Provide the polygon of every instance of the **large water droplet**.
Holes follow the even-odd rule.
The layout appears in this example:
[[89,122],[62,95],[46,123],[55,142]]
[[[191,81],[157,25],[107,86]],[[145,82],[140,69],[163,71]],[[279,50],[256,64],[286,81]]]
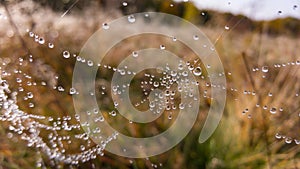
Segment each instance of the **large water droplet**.
[[199,36],[198,35],[194,35],[193,38],[195,40],[199,40]]
[[122,4],[125,8],[128,4],[128,3],[124,1]]
[[271,115],[272,114],[276,114],[277,110],[275,107],[272,107],[270,110]]
[[281,139],[283,137],[278,133],[276,133],[275,138],[277,139]]
[[138,52],[134,51],[133,53],[132,51],[132,56],[134,57],[138,57]]
[[89,66],[93,66],[93,61],[89,60],[87,62],[88,67]]
[[262,68],[262,72],[267,73],[269,71],[268,66],[263,66]]
[[70,53],[68,51],[64,51],[63,54],[64,59],[65,58],[69,58],[70,57]]
[[117,114],[115,110],[114,110],[109,113],[113,116],[116,116]]
[[136,19],[134,15],[130,15],[128,16],[128,20],[130,23],[134,23],[136,20]]
[[44,38],[42,37],[40,37],[38,41],[39,44],[44,44],[45,42]]
[[69,93],[69,94],[74,95],[72,94],[76,94],[76,89],[74,88],[70,88]]
[[202,70],[201,67],[197,67],[193,70],[193,74],[196,76],[200,76],[202,74]]
[[54,44],[52,43],[48,43],[48,47],[51,49],[54,48]]
[[110,28],[109,27],[108,23],[103,23],[102,26],[102,28],[106,30]]
[[290,137],[286,137],[285,139],[285,143],[289,144],[292,143],[293,139]]

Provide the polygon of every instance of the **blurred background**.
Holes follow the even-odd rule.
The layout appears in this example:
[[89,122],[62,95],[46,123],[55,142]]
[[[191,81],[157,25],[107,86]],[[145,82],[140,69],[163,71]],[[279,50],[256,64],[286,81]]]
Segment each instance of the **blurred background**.
[[[71,96],[66,92],[60,91],[59,86],[68,92],[72,85],[72,72],[76,62],[75,58],[66,59],[62,56],[66,50],[71,56],[77,56],[88,38],[104,24],[125,15],[141,12],[156,11],[176,15],[191,22],[204,32],[215,46],[224,67],[227,81],[227,101],[222,120],[212,137],[203,144],[198,144],[198,138],[210,106],[210,99],[203,97],[197,122],[184,140],[176,146],[163,154],[144,159],[131,159],[118,156],[105,151],[103,155],[87,161],[72,165],[57,161],[35,147],[31,147],[19,134],[12,132],[9,121],[0,121],[0,168],[123,168],[133,168],[200,169],[243,168],[294,169],[300,168],[300,101],[299,97],[300,89],[300,60],[300,1],[294,0],[287,1],[255,0],[250,1],[186,0],[182,1],[162,0],[87,0],[0,0],[0,58],[2,78],[7,80],[12,91],[19,91],[17,102],[20,109],[30,114],[56,118],[75,115]],[[150,125],[142,125],[133,123],[113,123],[117,118],[110,118],[113,107],[113,102],[110,95],[110,82],[113,72],[101,67],[96,78],[96,96],[106,119],[116,128],[129,135],[140,137],[158,134],[168,128],[177,115],[175,111],[171,119],[168,114]],[[143,35],[129,38],[119,44],[110,51],[104,63],[116,67],[124,57],[138,49],[153,47],[159,48],[161,44],[168,44],[168,38],[154,35]],[[66,144],[67,153],[80,153],[84,144],[86,148],[95,146],[94,142],[78,139]],[[133,103],[143,99],[143,93],[139,90],[141,82],[148,80],[140,74],[131,86]],[[183,56],[185,61],[193,61],[195,55],[186,46],[175,47],[171,46],[166,48]],[[8,74],[22,69],[22,72],[31,76],[30,80],[46,85],[32,85],[25,79],[18,83],[18,73]],[[205,91],[209,94],[211,85],[202,80],[199,86],[200,91]],[[21,85],[25,91],[31,91],[35,97],[28,100],[28,94],[19,90]],[[41,132],[41,138],[47,140],[48,132]],[[79,123],[73,117],[71,124]],[[44,124],[55,125],[53,121],[49,121]],[[76,135],[78,131],[73,131],[69,135]],[[148,106],[142,105],[140,109],[144,110]],[[1,115],[6,110],[1,106]],[[35,58],[31,63],[30,58]]]

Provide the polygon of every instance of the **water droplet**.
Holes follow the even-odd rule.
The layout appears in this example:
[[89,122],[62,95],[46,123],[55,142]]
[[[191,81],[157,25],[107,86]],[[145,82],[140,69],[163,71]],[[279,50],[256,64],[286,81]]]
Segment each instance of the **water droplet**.
[[183,65],[184,64],[180,63],[178,65],[178,70],[183,70]]
[[263,66],[262,68],[262,72],[267,73],[269,71],[268,66]]
[[138,57],[138,52],[134,51],[133,53],[132,51],[132,56],[134,57]]
[[276,114],[277,110],[275,107],[272,107],[270,110],[271,115],[272,114]]
[[63,92],[64,90],[65,89],[61,86],[59,86],[57,87],[58,91]]
[[286,137],[285,139],[285,143],[289,144],[292,143],[293,139],[290,137]]
[[198,35],[194,35],[193,38],[195,40],[199,40],[199,36]]
[[116,108],[119,104],[117,101],[114,101],[114,105]]
[[128,3],[124,1],[122,4],[125,8],[128,4]]
[[22,81],[22,79],[20,78],[16,78],[16,82],[19,83],[23,82]]
[[33,32],[29,32],[29,35],[30,37],[34,37],[34,33]]
[[80,145],[80,150],[83,151],[85,150],[85,146],[84,145]]
[[102,28],[106,30],[110,28],[109,27],[108,23],[103,23],[102,26]]
[[88,67],[89,66],[93,66],[93,61],[89,60],[87,62]]
[[64,51],[63,54],[64,59],[65,58],[69,58],[70,57],[70,53],[68,51]]
[[189,65],[188,68],[190,71],[194,70],[194,66],[193,65]]
[[36,164],[37,169],[38,168],[41,168],[42,167],[42,163],[38,161]]
[[172,78],[173,77],[177,76],[177,72],[172,70],[171,73]]
[[202,74],[202,70],[201,67],[197,67],[193,70],[193,74],[196,76],[200,76]]
[[188,76],[188,72],[187,71],[183,71],[182,74],[184,77]]
[[29,99],[33,98],[33,93],[32,92],[28,92],[27,94],[27,98],[29,98]]
[[184,103],[180,103],[179,105],[179,109],[183,110],[185,107]]
[[136,20],[136,19],[134,15],[130,15],[128,16],[128,20],[130,23],[134,23]]
[[153,84],[154,87],[159,87],[159,82],[155,81]]
[[48,47],[51,49],[54,48],[54,44],[52,43],[48,43]]
[[76,89],[74,88],[70,88],[69,93],[69,94],[74,95],[72,94],[76,94]]
[[109,113],[113,116],[116,116],[117,114],[115,110],[114,110]]
[[283,137],[278,133],[276,133],[275,138],[277,139],[281,139]]
[[40,37],[38,43],[40,44],[44,44],[45,42],[44,38],[42,37]]
[[33,108],[34,106],[34,104],[32,103],[30,103],[28,104],[30,108]]

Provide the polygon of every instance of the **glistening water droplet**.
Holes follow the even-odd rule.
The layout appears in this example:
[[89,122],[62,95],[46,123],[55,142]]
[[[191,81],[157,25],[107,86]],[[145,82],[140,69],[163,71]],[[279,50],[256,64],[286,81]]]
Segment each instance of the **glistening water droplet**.
[[39,44],[44,44],[45,42],[44,38],[40,37],[38,41]]
[[128,4],[128,3],[124,1],[122,4],[125,8]]
[[267,73],[269,70],[268,66],[263,66],[262,68],[262,72]]
[[69,58],[70,57],[70,53],[68,51],[64,51],[63,54],[64,59],[65,58]]
[[202,74],[202,70],[201,67],[197,67],[193,70],[193,74],[196,76],[200,76]]
[[110,28],[109,27],[108,23],[103,23],[102,26],[102,28],[106,30]]
[[134,15],[130,15],[128,16],[128,20],[130,23],[134,23],[136,20],[136,19]]
[[199,40],[199,36],[198,35],[194,35],[193,38],[195,40]]
[[54,48],[54,44],[52,43],[48,43],[48,47],[51,49]]
[[133,53],[132,51],[132,56],[134,57],[138,57],[138,52],[134,51]]
[[272,107],[270,110],[271,115],[272,114],[276,114],[277,110],[275,107]]

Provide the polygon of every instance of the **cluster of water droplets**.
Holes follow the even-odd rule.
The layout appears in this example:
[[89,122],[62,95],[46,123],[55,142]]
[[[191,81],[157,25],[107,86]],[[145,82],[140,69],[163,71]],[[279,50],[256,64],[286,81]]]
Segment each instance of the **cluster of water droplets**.
[[[77,93],[76,89],[71,87],[67,91],[64,86],[59,85],[49,86],[52,84],[45,81],[38,82],[33,80],[37,78],[24,72],[30,63],[35,63],[35,57],[31,55],[25,58],[19,58],[15,69],[11,69],[9,65],[11,61],[9,58],[3,59],[1,64],[0,71],[0,121],[9,123],[8,128],[10,132],[6,135],[10,138],[15,136],[27,142],[27,147],[32,147],[48,156],[51,161],[58,162],[62,162],[67,164],[76,165],[82,162],[86,162],[96,158],[98,156],[104,156],[103,150],[109,142],[116,138],[117,133],[113,134],[107,138],[103,138],[101,144],[96,145],[90,140],[89,136],[91,133],[82,131],[80,122],[80,117],[78,114],[72,115],[65,115],[57,117],[57,113],[53,116],[39,115],[35,114],[35,103],[31,100],[34,100],[35,94],[31,87],[43,87],[49,90],[55,90],[58,92],[67,92],[72,95]],[[43,46],[46,42],[45,39],[32,32],[28,31],[28,36],[35,39],[33,40]],[[28,103],[26,112],[21,109],[20,100]],[[62,56],[65,58],[69,58],[71,54],[67,51],[63,51]],[[76,149],[81,151],[68,150],[68,147],[71,147],[75,145],[79,145]],[[48,46],[51,50],[54,46],[52,43],[48,43]],[[36,167],[41,167],[42,163],[40,159]],[[15,82],[10,82],[11,78],[15,79]],[[102,132],[98,128],[97,131],[91,131],[94,132]],[[59,79],[59,76],[55,75],[55,79]],[[9,85],[14,83],[14,86]]]
[[[89,127],[89,123],[80,123],[80,115],[77,114],[58,117],[34,114],[35,106],[39,102],[34,103],[35,92],[27,88],[37,86],[47,88],[47,90],[53,90],[60,93],[66,93],[70,95],[75,95],[80,93],[73,87],[68,88],[62,85],[58,85],[55,83],[49,83],[46,81],[34,81],[35,77],[22,71],[31,63],[35,63],[35,57],[30,55],[24,58],[20,57],[17,64],[19,67],[13,70],[8,69],[8,64],[3,62],[1,66],[0,87],[0,110],[1,108],[0,121],[9,122],[9,130],[11,131],[8,135],[10,138],[17,134],[20,139],[27,141],[28,147],[34,147],[48,156],[51,160],[74,165],[94,159],[99,155],[103,157],[103,150],[108,143],[117,137],[118,133],[114,133],[107,138],[101,138],[101,128],[93,128],[92,130],[83,132],[80,127]],[[204,67],[211,69],[210,65],[203,66],[199,64],[199,60],[184,61],[182,60],[178,64],[177,69],[173,70],[168,66],[168,62],[164,67],[157,67],[156,71],[160,76],[154,74],[144,73],[144,80],[140,85],[145,98],[134,105],[137,107],[149,100],[149,109],[154,113],[158,113],[160,109],[165,109],[169,112],[167,116],[170,121],[174,117],[172,112],[182,110],[187,107],[192,106],[191,103],[178,102],[178,97],[181,96],[191,98],[195,101],[199,101],[200,98],[195,97],[191,91],[199,86],[204,81],[203,87],[207,88],[203,94],[203,98],[211,99],[208,91],[210,87],[223,88],[221,89],[226,90],[225,86],[210,83],[208,79],[209,77],[204,70]],[[73,59],[77,62],[85,63],[89,67],[97,66],[112,71],[121,75],[132,74],[136,75],[139,72],[133,72],[108,65],[99,63],[93,61],[72,53],[67,50],[61,52],[61,57],[65,59]],[[47,42],[45,38],[28,30],[28,36],[40,45],[47,45],[50,50],[56,46],[51,42]],[[117,95],[122,94],[125,88],[130,86],[130,84],[123,86],[112,86],[112,94]],[[66,148],[76,142],[80,142],[78,153],[70,153]],[[20,107],[18,101],[20,95],[28,105],[29,112],[24,112]],[[89,139],[91,135],[97,135],[103,140],[100,145],[96,145]],[[150,96],[151,91],[162,88],[166,88],[163,93],[156,93],[152,96]],[[4,79],[9,79],[13,77],[18,87],[10,86],[10,82]],[[102,116],[95,118],[95,122],[102,122],[106,119]],[[187,77],[190,75],[196,76],[196,81],[189,81]],[[117,110],[113,110],[108,113],[113,117],[117,116]],[[128,16],[128,22],[135,22],[134,16]],[[138,52],[132,51],[132,57],[139,58]],[[108,23],[103,23],[103,29],[109,29]],[[167,47],[162,44],[158,47],[164,51]],[[94,111],[86,112],[95,114],[99,112],[96,108]],[[55,80],[60,79],[59,75],[53,75]],[[224,76],[226,73],[220,73],[214,76]],[[198,36],[194,34],[193,39],[198,40]],[[115,109],[120,103],[114,102]],[[106,96],[106,91],[100,93]],[[89,95],[96,95],[92,91]],[[160,165],[153,164],[155,168]],[[107,89],[102,85],[102,90]],[[38,166],[42,165],[39,162]]]
[[[257,113],[255,112],[268,113],[272,116],[280,116],[288,114],[292,114],[296,113],[296,118],[300,118],[300,113],[296,111],[297,112],[290,112],[291,110],[285,105],[281,105],[277,103],[277,105],[276,106],[271,103],[267,104],[263,104],[259,102],[255,104],[255,105],[252,109],[246,108],[242,111],[242,115],[246,115],[247,118],[252,119],[253,115],[257,115]],[[264,80],[268,80],[270,74],[281,69],[287,69],[295,67],[300,66],[300,61],[298,60],[294,60],[296,61],[292,61],[283,63],[278,63],[271,65],[257,66],[253,67],[251,71],[252,71],[254,77],[260,77]],[[277,97],[282,97],[277,93],[273,94],[272,92],[268,92],[264,94],[263,95],[261,91],[247,90],[240,90],[235,88],[231,88],[231,91],[237,92],[241,91],[244,96],[249,97],[261,97],[266,98],[272,100],[276,100]],[[298,136],[294,136],[295,138],[281,134],[278,133],[274,134],[276,139],[281,140],[283,140],[286,144],[290,144],[294,142],[297,145],[299,145],[299,141]],[[299,92],[300,92],[297,88],[291,87],[289,91],[293,91],[291,96],[296,103],[299,98]]]
[[286,144],[291,144],[293,142],[297,145],[299,145],[300,144],[300,140],[298,139],[293,139],[292,137],[288,136],[278,133],[276,133],[275,136],[275,138],[279,140],[283,140]]

